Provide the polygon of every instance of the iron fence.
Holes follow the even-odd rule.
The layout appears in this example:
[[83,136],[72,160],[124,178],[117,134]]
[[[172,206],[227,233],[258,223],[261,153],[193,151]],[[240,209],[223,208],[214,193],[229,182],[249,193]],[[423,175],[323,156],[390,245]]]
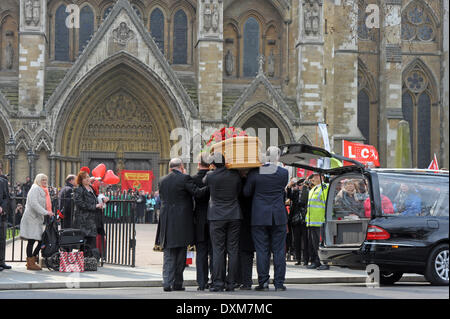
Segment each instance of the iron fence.
[[[101,237],[97,237],[97,243],[101,256],[101,267],[105,263],[110,264],[123,265],[135,267],[136,231],[135,225],[136,209],[136,200],[131,197],[121,197],[115,199],[111,199],[106,205],[101,216],[99,228]],[[7,212],[7,231],[6,260],[8,262],[25,262],[26,258],[26,242],[20,238],[20,223],[26,204],[26,197],[12,197]],[[72,226],[72,228],[77,228],[77,221],[76,214],[74,213],[69,217],[71,221],[67,226]],[[60,229],[65,228],[65,219],[60,219]],[[57,214],[57,205],[53,205],[53,212]],[[72,209],[74,206],[74,199],[70,198]]]

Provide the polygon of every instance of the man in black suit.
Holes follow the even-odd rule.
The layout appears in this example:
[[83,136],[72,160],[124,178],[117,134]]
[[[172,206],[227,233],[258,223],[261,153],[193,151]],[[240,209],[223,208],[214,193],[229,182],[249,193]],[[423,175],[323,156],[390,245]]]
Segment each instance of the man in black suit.
[[285,188],[288,183],[289,176],[287,170],[277,165],[280,154],[280,150],[276,147],[269,147],[267,154],[270,161],[258,169],[254,169],[249,172],[243,191],[245,196],[253,198],[252,203],[252,214],[251,218],[252,232],[252,236],[256,251],[258,279],[259,286],[254,289],[258,291],[268,290],[269,281],[270,257],[272,251],[274,266],[274,284],[277,291],[283,291],[287,289],[284,285],[286,266],[286,260],[285,255],[287,224],[288,219],[285,204]]
[[[208,275],[212,270],[213,257],[212,254],[212,246],[209,231],[209,226],[207,222],[207,215],[209,200],[209,191],[207,191],[204,197],[195,199],[194,221],[195,227],[196,264],[197,276],[198,290],[202,291],[208,288]],[[209,170],[209,165],[201,155],[199,157],[198,170],[197,174],[193,176],[193,181],[196,186],[202,188],[206,186],[203,182],[203,179]],[[209,257],[209,263],[208,260],[208,255]]]
[[[210,198],[207,216],[210,227],[210,233],[213,249],[213,263],[212,286],[209,290],[213,292],[222,291],[225,287],[227,291],[234,291],[234,287],[239,266],[239,237],[242,215],[238,199],[242,187],[240,174],[235,170],[228,170],[225,166],[225,159],[221,153],[217,153],[212,156],[212,164],[215,168],[215,170],[207,174],[204,179],[204,183],[209,187]],[[228,275],[226,279],[224,277],[224,270],[226,258],[226,253],[228,256]]]
[[195,185],[190,176],[184,174],[185,170],[182,160],[178,158],[175,158],[170,161],[169,166],[171,172],[160,180],[159,187],[161,202],[160,227],[159,241],[164,251],[163,276],[163,285],[164,291],[183,291],[183,274],[186,264],[187,246],[194,244],[194,226],[193,203],[193,197],[200,194],[200,190]]
[[3,271],[5,269],[11,269],[11,266],[5,264],[6,246],[6,238],[7,216],[7,210],[9,206],[10,196],[8,186],[8,182],[7,177],[3,175],[1,164],[0,165],[0,271]]

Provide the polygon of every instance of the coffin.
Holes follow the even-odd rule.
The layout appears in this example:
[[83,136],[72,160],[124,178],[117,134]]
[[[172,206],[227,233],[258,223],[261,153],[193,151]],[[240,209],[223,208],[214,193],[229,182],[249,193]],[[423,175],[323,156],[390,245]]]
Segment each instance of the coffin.
[[257,137],[241,136],[243,137],[235,137],[222,141],[211,146],[211,153],[219,152],[223,154],[225,158],[226,167],[229,169],[248,169],[258,167],[260,167],[262,164],[259,159],[259,155],[262,147],[261,143]]

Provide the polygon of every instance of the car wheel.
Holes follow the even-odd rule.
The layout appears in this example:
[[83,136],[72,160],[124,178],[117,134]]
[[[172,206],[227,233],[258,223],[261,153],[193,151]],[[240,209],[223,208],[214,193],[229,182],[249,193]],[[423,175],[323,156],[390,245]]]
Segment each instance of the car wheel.
[[449,267],[449,244],[443,244],[434,248],[430,254],[428,259],[427,266],[425,274],[425,278],[433,285],[449,285],[449,277],[448,273]]
[[381,271],[380,274],[380,284],[383,285],[392,285],[398,281],[402,278],[403,274],[402,272],[393,272]]

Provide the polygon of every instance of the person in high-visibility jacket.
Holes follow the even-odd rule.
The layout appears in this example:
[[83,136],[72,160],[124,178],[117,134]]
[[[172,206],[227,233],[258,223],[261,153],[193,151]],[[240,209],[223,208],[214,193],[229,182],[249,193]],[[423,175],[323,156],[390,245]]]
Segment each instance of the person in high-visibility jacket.
[[310,247],[310,258],[311,264],[307,266],[308,269],[329,270],[329,265],[321,265],[318,253],[320,241],[321,231],[323,225],[325,221],[326,205],[326,201],[328,193],[329,185],[323,182],[323,178],[318,173],[314,173],[311,177],[311,181],[314,186],[309,192],[308,203],[306,218],[306,224],[308,231],[308,240]]

